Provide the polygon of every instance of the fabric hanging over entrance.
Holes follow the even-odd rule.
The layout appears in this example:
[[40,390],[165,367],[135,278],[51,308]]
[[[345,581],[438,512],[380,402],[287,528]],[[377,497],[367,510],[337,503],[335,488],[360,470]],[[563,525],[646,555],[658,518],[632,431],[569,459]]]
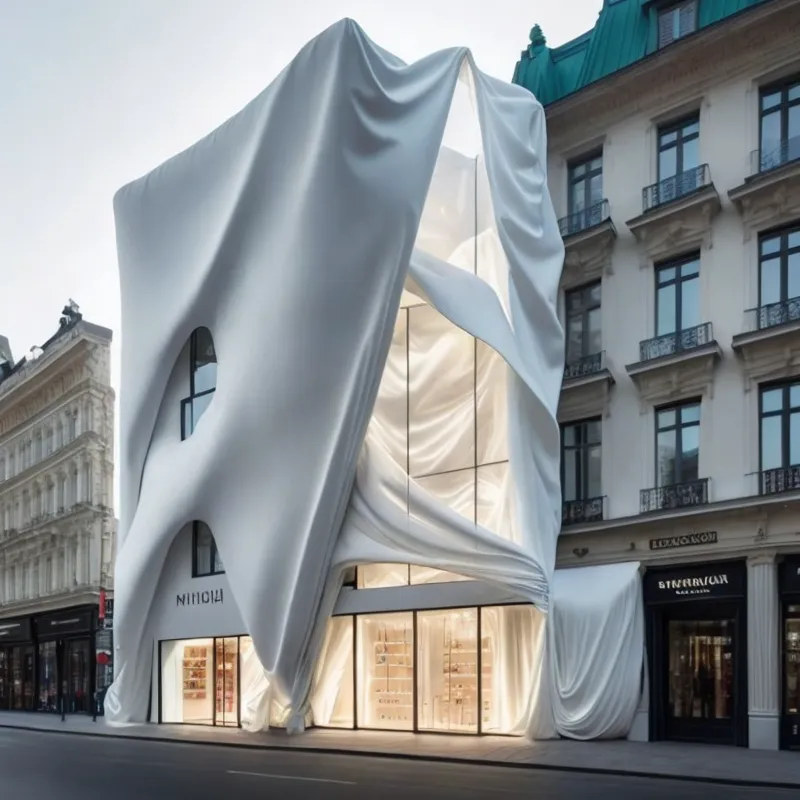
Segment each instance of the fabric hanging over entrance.
[[[372,43],[355,23],[345,19],[313,40],[259,97],[210,135],[115,196],[123,326],[121,414],[122,496],[115,594],[116,680],[106,696],[106,717],[113,725],[145,720],[148,706],[152,604],[162,566],[176,532],[194,519],[210,527],[266,680],[248,680],[246,714],[251,729],[277,723],[299,732],[314,714],[336,716],[328,698],[312,699],[311,687],[344,571],[356,563],[408,563],[504,586],[545,614],[552,608],[552,582],[560,517],[558,402],[564,361],[564,336],[555,305],[564,252],[547,186],[545,121],[542,108],[528,92],[478,72],[467,49],[448,49],[409,66]],[[438,442],[430,424],[421,442],[407,444],[406,464],[392,455],[397,433],[385,409],[400,307],[410,303],[428,308],[435,335],[423,350],[433,359],[448,326],[494,352],[507,391],[495,440],[507,443],[507,465],[480,520],[463,515],[414,473],[409,455],[430,466],[453,441]],[[180,378],[179,354],[199,326],[212,332],[218,366],[216,390],[191,436],[181,442],[178,409],[164,402],[167,386]],[[554,735],[554,722],[583,736],[593,715],[538,696],[554,687],[540,671],[523,724],[538,735]],[[459,91],[470,99],[478,126],[474,157],[443,147],[449,115]],[[555,654],[552,632],[529,656],[541,662],[546,649]],[[520,708],[507,710],[508,725],[520,727]],[[601,734],[616,727],[602,712],[598,717]],[[436,380],[448,385],[447,364]]]

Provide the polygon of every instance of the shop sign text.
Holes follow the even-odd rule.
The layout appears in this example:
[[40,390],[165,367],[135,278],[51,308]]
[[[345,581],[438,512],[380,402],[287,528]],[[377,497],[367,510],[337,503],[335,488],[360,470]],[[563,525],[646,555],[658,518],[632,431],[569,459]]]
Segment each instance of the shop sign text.
[[711,594],[713,587],[729,585],[728,574],[719,574],[700,577],[671,579],[658,581],[658,588],[661,590],[670,590],[681,596]]
[[650,550],[659,550],[710,544],[714,544],[718,542],[718,535],[716,531],[703,531],[705,532],[690,533],[683,535],[653,539],[650,540]]
[[187,606],[217,604],[223,603],[223,588],[218,589],[193,592],[186,592],[176,595],[176,606]]

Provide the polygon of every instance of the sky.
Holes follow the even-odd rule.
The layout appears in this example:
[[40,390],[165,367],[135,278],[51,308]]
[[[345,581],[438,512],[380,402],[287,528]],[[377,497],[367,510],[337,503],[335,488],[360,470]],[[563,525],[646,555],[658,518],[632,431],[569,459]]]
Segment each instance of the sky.
[[112,354],[112,384],[118,390],[120,370],[119,327],[120,309],[112,199],[117,188],[142,175],[213,130],[260,92],[312,37],[342,17],[353,17],[376,43],[409,62],[446,46],[471,47],[479,69],[509,81],[532,26],[539,23],[550,46],[557,46],[592,28],[603,0],[405,0],[401,3],[373,0],[0,0],[0,335],[8,336],[16,360],[55,332],[61,310],[70,297],[78,303],[85,318],[116,331]]

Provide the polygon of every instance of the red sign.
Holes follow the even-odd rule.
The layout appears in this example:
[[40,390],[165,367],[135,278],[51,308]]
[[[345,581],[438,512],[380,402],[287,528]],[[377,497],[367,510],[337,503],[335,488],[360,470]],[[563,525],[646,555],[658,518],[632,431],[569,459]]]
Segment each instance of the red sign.
[[110,657],[107,653],[103,652],[98,652],[96,659],[98,664],[103,665],[108,665],[111,661]]
[[104,590],[101,590],[99,597],[99,619],[102,620],[106,617],[105,616],[106,594]]

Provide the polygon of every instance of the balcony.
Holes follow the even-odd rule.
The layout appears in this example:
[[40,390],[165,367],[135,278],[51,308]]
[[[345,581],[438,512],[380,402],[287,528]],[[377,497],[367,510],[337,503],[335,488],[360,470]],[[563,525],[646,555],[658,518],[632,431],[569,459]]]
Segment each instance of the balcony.
[[610,216],[609,201],[604,200],[599,203],[559,219],[559,229],[565,245],[565,257],[562,286],[568,288],[592,281],[611,271],[611,254],[617,234]]
[[692,481],[646,489],[640,491],[640,510],[642,514],[660,511],[674,510],[704,505],[709,502],[709,494],[708,489],[709,479],[705,478]]
[[563,501],[562,506],[562,527],[567,527],[572,525],[602,521],[604,518],[604,511],[605,497],[598,497],[582,500]]
[[713,377],[713,370],[722,353],[721,348],[713,336],[712,324],[708,322],[691,328],[642,341],[639,346],[639,361],[626,366],[626,370],[638,388],[641,398],[648,402],[659,402],[702,393],[709,387]]
[[741,215],[748,234],[767,226],[776,226],[800,216],[800,136],[782,141],[778,147],[753,151],[750,160],[750,174],[741,185],[729,191],[728,196]]
[[732,349],[743,362],[746,375],[752,381],[758,381],[784,377],[787,369],[791,371],[800,365],[800,296],[745,311],[744,331],[734,336],[732,342]]
[[643,188],[643,214],[627,222],[628,227],[643,246],[649,258],[654,261],[669,257],[679,252],[710,244],[711,221],[721,207],[719,195],[712,181],[709,165],[705,164]]
[[604,352],[589,355],[565,365],[558,414],[561,421],[591,416],[604,415],[607,409],[610,388],[615,382]]
[[783,468],[776,468],[759,472],[759,494],[764,495],[780,494],[793,491],[800,490],[800,466],[792,466]]

